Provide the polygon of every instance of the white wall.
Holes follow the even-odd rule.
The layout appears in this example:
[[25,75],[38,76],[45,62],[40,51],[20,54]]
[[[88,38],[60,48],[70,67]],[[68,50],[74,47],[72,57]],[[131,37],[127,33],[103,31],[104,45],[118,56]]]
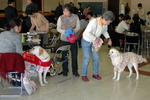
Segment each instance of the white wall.
[[137,10],[137,5],[138,3],[142,3],[143,7],[145,10],[145,17],[148,11],[150,11],[150,0],[131,0],[131,7],[132,11],[131,9],[131,15],[135,14]]
[[[131,0],[120,0],[120,7],[119,5],[120,9],[119,7],[119,13],[121,13],[121,4],[124,4],[125,7],[127,2],[128,4],[130,9],[131,9]],[[130,11],[130,12],[131,12],[132,11]]]

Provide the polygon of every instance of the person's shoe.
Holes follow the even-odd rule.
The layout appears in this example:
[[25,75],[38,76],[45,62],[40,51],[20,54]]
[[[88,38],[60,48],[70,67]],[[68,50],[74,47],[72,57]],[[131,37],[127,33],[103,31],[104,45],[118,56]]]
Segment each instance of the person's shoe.
[[64,72],[60,72],[60,73],[57,74],[59,75],[64,74],[62,73]]
[[68,73],[63,73],[63,76],[68,76]]
[[82,80],[86,82],[88,82],[90,80],[86,77],[88,76],[82,76]]
[[78,77],[80,76],[78,72],[79,71],[77,71],[72,74]]
[[93,74],[92,77],[96,79],[101,80],[102,78],[97,74],[98,75]]

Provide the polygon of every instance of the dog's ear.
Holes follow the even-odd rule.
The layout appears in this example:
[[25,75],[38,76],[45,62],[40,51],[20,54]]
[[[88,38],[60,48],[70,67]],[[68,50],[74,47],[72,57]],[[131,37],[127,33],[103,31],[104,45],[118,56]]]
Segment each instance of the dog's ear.
[[39,56],[43,54],[44,51],[43,48],[40,48],[39,51]]

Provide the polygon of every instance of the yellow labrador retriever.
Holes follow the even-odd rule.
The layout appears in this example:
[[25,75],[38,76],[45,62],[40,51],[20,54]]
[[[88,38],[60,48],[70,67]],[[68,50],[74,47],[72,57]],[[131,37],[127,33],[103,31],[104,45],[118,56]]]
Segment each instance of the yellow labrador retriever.
[[[29,54],[34,54],[38,59],[37,61],[36,59],[37,71],[39,75],[39,81],[41,86],[46,86],[44,84],[45,83],[49,83],[46,81],[46,75],[49,69],[50,65],[50,56],[46,50],[39,46],[34,46],[33,48],[29,50]],[[43,81],[42,80],[42,73],[44,73],[43,76]],[[43,82],[44,81],[44,83]]]

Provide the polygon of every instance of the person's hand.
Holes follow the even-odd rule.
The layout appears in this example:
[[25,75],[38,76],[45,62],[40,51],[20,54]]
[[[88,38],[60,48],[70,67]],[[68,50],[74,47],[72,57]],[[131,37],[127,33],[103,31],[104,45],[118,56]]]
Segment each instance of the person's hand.
[[25,17],[28,15],[24,13],[22,15]]
[[30,32],[36,32],[32,29],[30,29]]
[[94,41],[95,43],[100,41],[100,38],[96,38]]
[[112,42],[111,39],[106,40],[108,41],[108,45],[111,46],[112,46]]

